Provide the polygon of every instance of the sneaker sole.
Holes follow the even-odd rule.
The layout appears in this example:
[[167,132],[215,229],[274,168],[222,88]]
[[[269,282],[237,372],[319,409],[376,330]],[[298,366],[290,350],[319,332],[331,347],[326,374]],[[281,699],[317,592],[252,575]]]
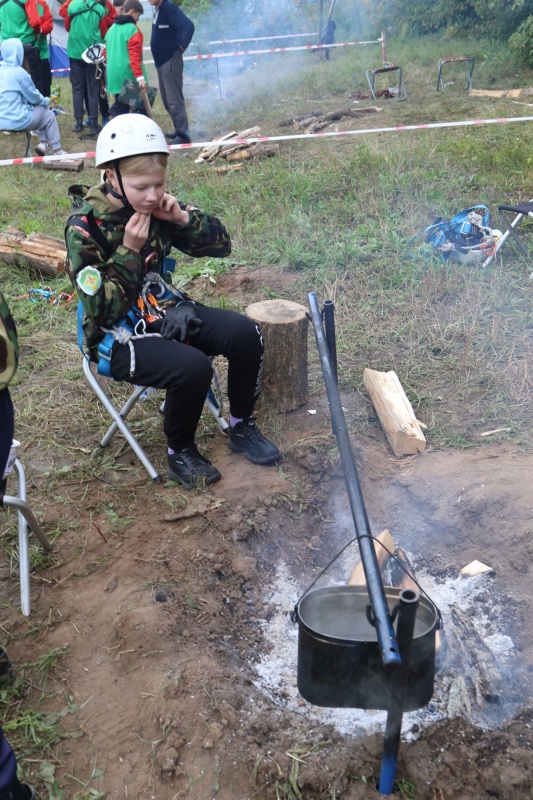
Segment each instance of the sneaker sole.
[[184,479],[170,469],[168,469],[168,477],[172,480],[182,485],[187,489],[191,489],[195,487],[200,484],[205,483],[205,485],[211,485],[220,480],[222,476],[218,473],[210,478],[200,477],[197,479],[189,482]]
[[230,439],[227,442],[227,446],[233,451],[245,455],[247,459],[256,464],[261,465],[266,465],[273,464],[281,458],[281,452],[275,455],[263,457],[254,457],[247,453],[244,448],[243,448],[234,442]]

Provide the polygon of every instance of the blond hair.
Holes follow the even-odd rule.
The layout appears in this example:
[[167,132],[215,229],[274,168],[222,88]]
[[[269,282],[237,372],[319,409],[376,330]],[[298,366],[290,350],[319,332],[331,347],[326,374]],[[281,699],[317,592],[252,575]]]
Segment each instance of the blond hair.
[[[168,154],[160,153],[154,153],[131,156],[120,159],[119,168],[122,175],[128,177],[132,177],[144,174],[157,169],[167,170]],[[106,166],[114,168],[112,162]]]

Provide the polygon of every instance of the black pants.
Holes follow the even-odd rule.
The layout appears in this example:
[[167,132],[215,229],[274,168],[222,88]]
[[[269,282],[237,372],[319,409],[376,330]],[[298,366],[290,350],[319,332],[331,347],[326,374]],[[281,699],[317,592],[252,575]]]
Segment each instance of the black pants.
[[[193,442],[213,373],[210,356],[222,355],[228,359],[228,395],[231,414],[241,418],[251,416],[260,390],[264,348],[261,333],[257,325],[244,315],[228,310],[197,306],[197,316],[203,320],[202,329],[186,344],[157,337],[148,337],[133,341],[137,367],[130,377],[130,352],[128,346],[117,343],[113,346],[111,361],[112,374],[117,379],[140,385],[166,389],[164,416],[164,430],[170,448],[178,450],[188,446]],[[161,326],[158,321],[149,330],[157,330]]]
[[1,422],[0,427],[0,483],[1,483],[4,470],[8,460],[9,454],[11,448],[14,430],[14,414],[13,407],[8,388],[0,390],[0,418]]
[[31,77],[37,89],[45,96],[49,96],[44,94],[42,83],[42,72],[40,55],[38,50],[32,43],[26,43],[23,45],[24,57],[26,58]]
[[162,101],[167,112],[170,116],[173,122],[176,134],[188,139],[190,139],[189,125],[188,120],[183,92],[183,58],[182,53],[178,50],[166,63],[157,69],[159,88]]
[[51,91],[51,85],[52,77],[50,61],[49,59],[41,59],[41,82],[42,86],[41,91],[44,97],[50,97]]
[[74,59],[70,58],[70,79],[72,87],[72,98],[75,121],[77,125],[83,125],[84,103],[86,98],[88,112],[91,125],[97,127],[98,117],[98,103],[99,81],[96,77],[96,66],[93,64],[89,64],[81,59]]

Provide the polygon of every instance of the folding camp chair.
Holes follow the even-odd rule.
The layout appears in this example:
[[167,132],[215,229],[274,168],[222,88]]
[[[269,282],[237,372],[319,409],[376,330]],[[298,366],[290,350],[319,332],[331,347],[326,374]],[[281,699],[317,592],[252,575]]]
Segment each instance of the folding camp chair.
[[11,465],[17,476],[17,496],[6,495],[7,483],[10,473],[5,475],[0,481],[0,506],[13,507],[18,510],[18,537],[21,607],[22,613],[25,617],[30,615],[30,573],[29,550],[29,528],[34,533],[44,550],[48,552],[52,551],[52,545],[47,538],[27,502],[26,487],[27,489],[25,472],[19,460],[15,459]]
[[[505,229],[505,230],[497,243],[496,252],[483,263],[483,268],[488,265],[507,240],[511,236],[526,260],[531,259],[523,245],[516,231],[517,228],[525,217],[533,218],[533,199],[528,202],[516,205],[499,205],[498,210]],[[507,217],[505,212],[510,213],[514,213],[515,217],[511,220]]]
[[[161,477],[125,422],[126,418],[138,401],[146,391],[147,387],[135,386],[133,391],[121,409],[116,409],[102,385],[106,379],[115,382],[113,378],[103,378],[98,373],[96,364],[84,347],[82,322],[83,318],[83,308],[81,303],[78,303],[78,344],[83,356],[83,370],[87,381],[101,402],[113,421],[111,425],[99,443],[101,447],[108,446],[118,429],[121,432],[135,454],[155,483],[161,482]],[[216,398],[215,390],[211,387],[206,398],[205,403],[223,433],[227,433],[230,425],[222,415],[222,406]],[[164,409],[164,403],[159,410]],[[217,385],[218,379],[213,382]]]

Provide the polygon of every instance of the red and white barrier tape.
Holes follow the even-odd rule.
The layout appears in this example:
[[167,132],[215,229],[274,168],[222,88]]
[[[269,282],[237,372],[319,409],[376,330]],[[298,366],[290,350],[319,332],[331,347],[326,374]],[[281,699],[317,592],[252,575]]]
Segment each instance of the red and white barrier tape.
[[[321,138],[410,131],[473,126],[533,121],[533,115],[523,117],[455,121],[439,123],[431,123],[380,128],[339,131],[329,131],[307,134],[296,134],[280,136],[271,136],[209,141],[169,146],[169,151],[178,150],[186,150],[205,147],[213,148],[217,146],[226,146],[238,144],[247,144],[296,140],[307,140]],[[95,151],[52,156],[11,159],[0,160],[0,166],[18,165],[56,161],[74,160],[84,158],[91,158],[95,156]]]
[[[182,61],[203,60],[208,60],[222,58],[245,56],[260,54],[266,54],[310,50],[318,50],[342,47],[375,44],[383,44],[383,37],[377,40],[345,42],[332,44],[319,44],[283,47],[277,47],[252,50],[246,50],[221,53],[213,53],[184,56]],[[64,68],[60,69],[53,69],[51,73],[64,72],[68,72],[71,68]],[[143,64],[153,64],[154,60],[146,60]],[[150,47],[145,47],[144,50],[150,50]]]
[[309,37],[313,36],[318,38],[318,33],[316,32],[309,33],[289,34],[266,37],[257,37],[237,39],[229,39],[209,41],[208,44],[213,45],[248,42],[251,41],[267,41],[292,38],[296,38]]

